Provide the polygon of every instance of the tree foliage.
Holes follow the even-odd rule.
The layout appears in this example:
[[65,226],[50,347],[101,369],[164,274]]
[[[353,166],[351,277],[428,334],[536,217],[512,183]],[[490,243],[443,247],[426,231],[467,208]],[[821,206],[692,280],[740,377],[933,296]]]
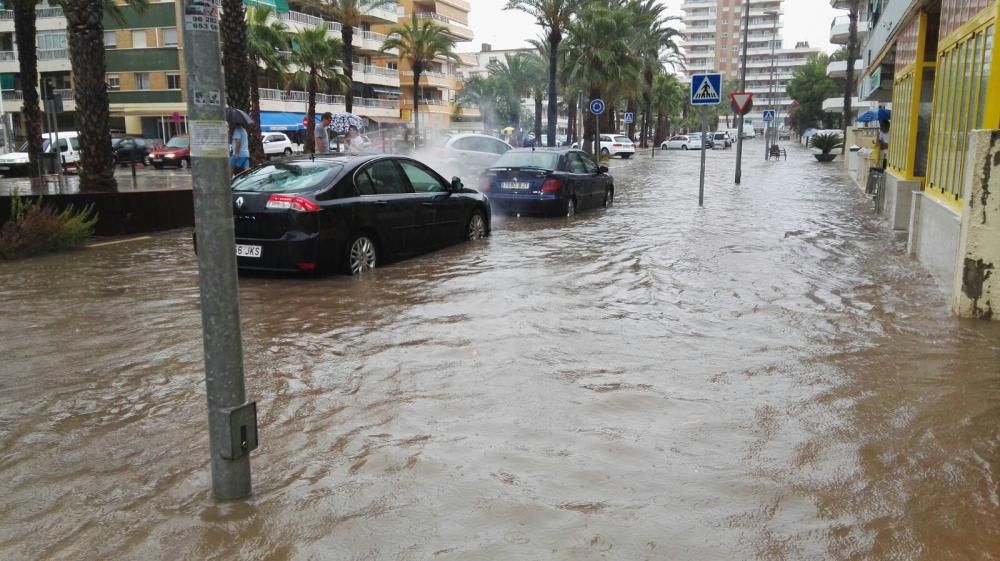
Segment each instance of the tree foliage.
[[828,121],[829,117],[825,115],[822,106],[824,100],[841,92],[835,81],[827,76],[826,71],[829,60],[825,54],[818,54],[810,57],[807,64],[796,68],[792,79],[787,87],[788,94],[797,104],[793,118],[797,130],[800,134],[807,128],[820,126],[824,121]]

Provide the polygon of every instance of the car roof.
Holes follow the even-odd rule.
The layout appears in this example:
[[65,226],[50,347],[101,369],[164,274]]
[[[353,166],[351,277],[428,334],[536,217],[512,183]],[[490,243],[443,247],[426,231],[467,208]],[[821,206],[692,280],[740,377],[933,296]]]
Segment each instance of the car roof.
[[556,146],[552,147],[544,146],[532,148],[514,148],[508,152],[516,152],[520,153],[531,152],[543,152],[556,153],[560,154],[572,151],[581,151],[580,149],[567,146]]

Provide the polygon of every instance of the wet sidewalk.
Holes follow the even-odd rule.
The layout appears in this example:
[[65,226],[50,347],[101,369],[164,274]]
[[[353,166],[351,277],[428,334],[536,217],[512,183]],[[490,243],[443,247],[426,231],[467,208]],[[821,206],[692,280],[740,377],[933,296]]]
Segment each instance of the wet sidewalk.
[[[131,167],[117,167],[115,173],[115,177],[118,184],[118,192],[154,191],[169,190],[191,190],[192,186],[190,170],[168,169],[157,170],[151,167],[144,167],[138,164],[134,178]],[[61,176],[51,175],[38,178],[16,177],[0,177],[0,196],[6,196],[13,192],[23,195],[55,195],[79,193],[79,176],[75,174],[65,174]]]
[[210,495],[198,290],[189,232],[174,232],[138,242],[0,265],[0,559],[525,560],[706,560],[710,559],[981,560],[1000,559],[1000,435],[1000,326],[952,319],[941,290],[882,222],[839,165],[818,164],[807,151],[789,145],[787,161],[764,162],[762,142],[748,142],[742,186],[732,185],[734,149],[709,151],[705,209],[697,208],[698,153],[675,151],[611,163],[617,189],[614,208],[560,220],[497,218],[493,237],[385,267],[361,279],[247,276],[240,279],[248,394],[258,402],[262,447],[253,455],[255,497],[241,504],[216,504]]

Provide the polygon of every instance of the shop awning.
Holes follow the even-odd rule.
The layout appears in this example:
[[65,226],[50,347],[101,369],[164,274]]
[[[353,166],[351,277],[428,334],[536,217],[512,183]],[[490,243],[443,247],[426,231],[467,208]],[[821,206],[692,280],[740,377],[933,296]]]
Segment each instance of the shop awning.
[[[265,132],[292,131],[300,131],[305,129],[303,122],[305,115],[304,113],[281,112],[261,112],[260,119],[261,130]],[[318,122],[320,115],[316,114],[316,121]]]

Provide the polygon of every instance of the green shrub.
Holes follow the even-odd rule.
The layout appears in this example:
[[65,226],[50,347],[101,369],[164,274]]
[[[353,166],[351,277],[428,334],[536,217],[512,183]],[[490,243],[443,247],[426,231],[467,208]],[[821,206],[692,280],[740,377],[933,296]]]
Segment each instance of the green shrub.
[[831,151],[839,149],[843,147],[843,140],[840,134],[834,133],[823,133],[812,136],[810,144],[814,148],[818,149],[824,154],[829,154]]
[[91,204],[78,211],[71,205],[62,210],[58,210],[42,202],[41,198],[34,200],[26,200],[14,193],[11,197],[11,216],[9,221],[0,226],[0,260],[7,260],[80,247],[92,237],[97,220],[97,216]]

